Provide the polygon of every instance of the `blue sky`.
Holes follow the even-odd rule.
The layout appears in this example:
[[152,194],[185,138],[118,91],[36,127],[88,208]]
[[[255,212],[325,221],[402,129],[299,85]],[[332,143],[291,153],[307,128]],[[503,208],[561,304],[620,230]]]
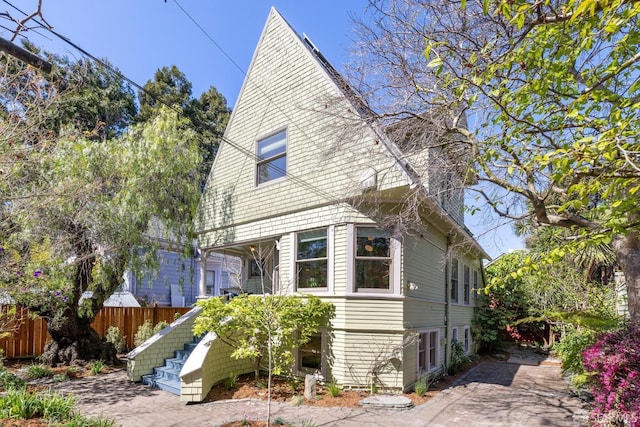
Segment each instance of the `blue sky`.
[[[42,12],[45,19],[56,31],[95,56],[107,59],[129,78],[142,86],[162,66],[176,65],[192,83],[194,96],[198,96],[213,85],[225,96],[230,106],[234,104],[271,6],[275,6],[297,32],[306,34],[339,71],[347,61],[349,47],[353,38],[351,15],[362,16],[368,0],[328,0],[314,1],[292,0],[166,0],[44,0]],[[522,245],[506,225],[497,229],[495,219],[483,215],[469,218],[466,223],[492,257]],[[34,29],[22,34],[32,42],[50,51],[76,58],[82,55],[43,30]],[[1,0],[0,13],[6,11],[16,18],[23,18],[8,2],[29,13],[36,10],[37,0]],[[11,37],[6,29],[0,28],[0,37]],[[9,27],[9,22],[3,19],[2,24]],[[204,33],[191,19],[201,26]]]

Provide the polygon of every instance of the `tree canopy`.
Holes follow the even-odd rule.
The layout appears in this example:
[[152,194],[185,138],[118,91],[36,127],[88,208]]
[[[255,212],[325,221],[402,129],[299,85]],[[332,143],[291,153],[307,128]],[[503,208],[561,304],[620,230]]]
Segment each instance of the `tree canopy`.
[[443,116],[439,122],[441,134],[454,134],[471,152],[467,166],[478,184],[471,189],[500,216],[537,225],[568,228],[572,234],[555,251],[558,259],[568,251],[579,252],[591,245],[612,244],[617,262],[626,275],[630,314],[640,317],[640,249],[637,192],[640,188],[640,151],[637,140],[640,76],[637,46],[640,39],[638,1],[557,0],[545,2],[500,0],[494,1],[371,0],[370,15],[359,23],[360,42],[357,46],[360,55],[351,73],[362,94],[388,123],[409,117],[420,118],[425,111],[437,111]]
[[253,361],[256,380],[258,378],[261,365],[268,357],[271,365],[270,374],[290,373],[293,361],[293,350],[308,342],[313,334],[318,333],[321,328],[328,326],[335,310],[331,303],[323,302],[316,296],[277,295],[255,296],[244,294],[231,299],[227,304],[220,298],[211,298],[197,303],[204,308],[194,325],[194,333],[198,335],[208,332],[215,332],[220,339],[235,349],[231,356],[240,359],[249,359]]
[[[154,257],[138,257],[138,248],[154,249],[156,243],[148,237],[149,227],[157,223],[175,241],[189,238],[188,230],[199,196],[197,169],[201,159],[195,132],[188,129],[186,119],[173,110],[161,107],[151,120],[121,129],[117,125],[103,132],[97,140],[92,132],[95,116],[83,116],[75,111],[77,105],[87,114],[92,111],[120,111],[120,116],[111,116],[112,123],[129,123],[129,109],[122,110],[91,95],[102,91],[102,82],[118,80],[109,71],[94,65],[85,67],[77,63],[60,72],[71,78],[78,67],[90,77],[82,79],[84,86],[55,86],[45,77],[5,56],[0,63],[6,84],[2,88],[3,110],[0,139],[0,166],[3,178],[0,183],[0,286],[17,302],[45,318],[53,341],[45,351],[45,360],[52,364],[82,359],[109,358],[108,350],[89,326],[104,301],[121,284],[124,270],[153,264]],[[60,126],[51,131],[47,109],[59,107]],[[117,84],[122,93],[112,95],[116,101],[126,100],[132,91],[125,85]]]
[[193,98],[191,84],[183,73],[174,65],[170,67],[163,67],[157,70],[153,79],[148,81],[144,86],[144,90],[139,91],[140,109],[138,120],[146,121],[151,118],[163,107],[175,108],[183,112],[189,121],[185,122],[187,127],[196,133],[201,156],[203,160],[199,168],[201,189],[203,188],[211,168],[230,115],[230,110],[226,104],[226,99],[212,86],[198,98]]

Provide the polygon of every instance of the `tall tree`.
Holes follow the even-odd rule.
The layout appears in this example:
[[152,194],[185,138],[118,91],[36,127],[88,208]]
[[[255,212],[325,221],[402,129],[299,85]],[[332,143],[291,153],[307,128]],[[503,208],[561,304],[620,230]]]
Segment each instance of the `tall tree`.
[[192,89],[192,84],[177,66],[173,65],[169,67],[165,66],[156,71],[153,79],[148,81],[144,86],[144,90],[138,92],[138,97],[140,106],[138,121],[149,121],[164,106],[175,107],[183,111],[187,110],[191,101]]
[[153,117],[162,106],[179,109],[189,120],[188,127],[197,134],[200,151],[203,161],[198,169],[201,188],[203,188],[212,166],[215,155],[230,116],[230,110],[226,104],[226,99],[212,86],[198,98],[192,98],[191,84],[182,71],[174,65],[170,67],[163,67],[157,70],[153,80],[149,80],[138,94],[141,106],[138,121],[146,121]]
[[[188,228],[199,194],[194,174],[200,158],[194,133],[185,129],[184,119],[172,111],[161,110],[153,120],[135,126],[104,143],[95,141],[86,132],[67,125],[57,134],[49,132],[47,120],[31,121],[31,117],[47,116],[30,101],[40,99],[37,94],[49,88],[50,82],[30,68],[17,66],[4,57],[1,66],[21,70],[21,79],[3,69],[0,75],[9,76],[2,91],[4,113],[0,118],[0,162],[3,178],[0,182],[0,286],[18,303],[44,318],[53,340],[45,349],[44,358],[49,364],[70,363],[78,359],[90,360],[98,358],[113,361],[115,353],[90,326],[99,309],[120,284],[125,268],[141,268],[154,262],[137,256],[137,249],[154,249],[154,243],[145,236],[151,222],[158,220],[172,236],[188,236]],[[38,105],[49,106],[65,94],[53,92]],[[32,127],[41,124],[39,134]],[[83,296],[84,291],[91,291],[91,296]]]
[[556,257],[596,244],[610,243],[627,282],[628,305],[631,317],[640,317],[640,206],[636,194],[640,187],[640,148],[636,139],[639,126],[640,58],[636,48],[640,40],[639,3],[634,1],[564,0],[533,2],[522,0],[473,1],[397,0],[371,0],[369,17],[358,23],[361,36],[358,46],[360,56],[352,71],[361,92],[389,123],[433,109],[450,112],[440,123],[443,134],[453,134],[473,152],[468,166],[478,182],[475,193],[502,217],[529,221],[537,226],[565,227],[572,233],[555,252]]

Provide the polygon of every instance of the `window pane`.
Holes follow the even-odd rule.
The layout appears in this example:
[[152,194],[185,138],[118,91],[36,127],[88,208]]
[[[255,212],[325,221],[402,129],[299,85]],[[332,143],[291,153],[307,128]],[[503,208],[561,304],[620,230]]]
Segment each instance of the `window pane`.
[[390,257],[390,238],[383,231],[373,228],[357,228],[357,250],[356,255],[359,256],[384,257]]
[[322,366],[321,361],[322,356],[321,349],[322,342],[321,335],[313,335],[308,343],[304,344],[299,350],[300,366],[302,368],[317,370],[321,370]]
[[283,177],[286,175],[286,155],[276,158],[272,160],[262,163],[258,164],[258,184],[263,183],[275,179]]
[[298,248],[297,256],[298,260],[308,259],[325,258],[327,257],[327,235],[326,230],[317,230],[298,234]]
[[297,264],[298,274],[297,280],[298,288],[306,288],[327,287],[327,260],[317,260],[313,261],[300,262]]
[[213,295],[213,293],[215,282],[215,271],[211,271],[210,270],[206,271],[206,287],[205,291],[206,295]]
[[390,260],[372,260],[356,259],[356,289],[363,288],[389,289],[389,272]]
[[264,139],[258,142],[258,160],[264,160],[286,152],[286,133],[284,131]]
[[430,344],[429,352],[430,368],[434,368],[438,366],[437,365],[438,361],[436,360],[437,350],[436,346],[437,344],[437,332],[431,332],[430,335],[430,341],[429,346]]

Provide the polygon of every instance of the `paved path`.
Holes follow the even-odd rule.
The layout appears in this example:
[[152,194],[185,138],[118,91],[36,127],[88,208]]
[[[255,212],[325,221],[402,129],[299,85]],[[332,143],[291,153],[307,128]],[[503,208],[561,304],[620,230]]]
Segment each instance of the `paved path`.
[[[441,393],[429,402],[409,410],[389,410],[354,408],[295,407],[284,403],[272,403],[272,419],[279,417],[290,422],[309,420],[318,426],[547,426],[580,426],[586,424],[586,412],[581,402],[569,395],[566,383],[560,376],[560,368],[556,366],[535,366],[502,362],[480,364],[459,380],[457,385]],[[62,392],[76,395],[78,408],[85,415],[103,415],[116,420],[117,425],[126,427],[207,426],[216,426],[229,421],[245,419],[265,419],[266,406],[263,401],[249,400],[227,401],[185,405],[174,395],[139,384],[131,384],[123,371],[56,384],[53,388]]]

